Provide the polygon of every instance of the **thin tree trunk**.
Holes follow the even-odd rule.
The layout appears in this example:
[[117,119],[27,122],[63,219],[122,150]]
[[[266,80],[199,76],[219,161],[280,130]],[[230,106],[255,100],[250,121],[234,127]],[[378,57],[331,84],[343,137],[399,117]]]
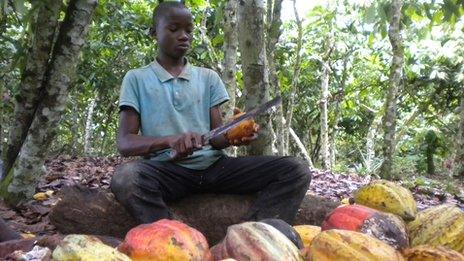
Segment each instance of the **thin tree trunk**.
[[320,129],[321,131],[320,127],[317,132],[316,140],[314,144],[314,147],[312,151],[312,156],[313,160],[314,158],[318,158],[320,150],[321,144],[320,146],[321,134]]
[[302,154],[304,159],[305,159],[311,169],[315,168],[314,167],[311,159],[304,145],[291,127],[289,128],[289,132],[291,136],[294,140],[298,148]]
[[224,22],[223,26],[224,36],[224,42],[223,47],[224,55],[222,79],[224,83],[229,94],[230,98],[229,102],[224,105],[224,111],[222,112],[223,122],[231,119],[233,115],[233,110],[235,106],[236,100],[236,91],[237,87],[236,78],[237,51],[238,41],[237,20],[238,0],[228,0],[224,10]]
[[[234,109],[236,102],[236,91],[237,87],[236,78],[237,51],[238,41],[237,16],[238,8],[238,0],[228,0],[224,10],[224,20],[223,24],[224,38],[224,42],[223,46],[224,56],[222,78],[230,97],[229,101],[223,105],[222,118],[224,123],[228,121],[232,118]],[[236,150],[233,146],[225,150],[229,155],[236,156]]]
[[[275,63],[275,48],[281,34],[281,16],[282,0],[267,0],[267,17],[266,22],[268,26],[267,31],[267,43],[266,41],[267,58],[269,69],[269,74],[270,90],[273,90],[275,95],[279,95],[282,96]],[[278,106],[276,114],[276,118],[274,122],[274,128],[276,132],[276,146],[278,155],[282,156],[289,154],[284,151],[285,143],[283,134],[283,130],[285,126],[285,121],[282,106]]]
[[26,55],[26,65],[22,76],[19,93],[16,97],[16,103],[14,115],[14,120],[10,128],[9,134],[8,145],[6,151],[5,170],[6,174],[10,171],[26,138],[27,134],[32,122],[42,94],[42,84],[50,57],[52,47],[59,16],[63,1],[57,0],[45,0],[45,2],[40,4],[37,16],[32,26],[34,30],[32,47],[28,51]]
[[312,133],[311,128],[307,131],[306,135],[306,139],[304,140],[306,140],[305,144],[307,145],[307,151],[308,151],[310,155],[309,155],[313,163],[314,158],[312,154],[311,153],[313,152],[313,148]]
[[302,41],[303,33],[302,22],[299,16],[296,6],[296,2],[297,1],[293,0],[293,7],[295,18],[295,23],[296,21],[298,35],[297,40],[297,46],[295,52],[296,56],[293,70],[292,85],[291,83],[290,97],[287,108],[286,120],[286,124],[284,130],[283,128],[284,134],[284,139],[285,147],[284,149],[287,153],[289,150],[289,133],[290,127],[292,123],[294,106],[295,102],[295,96],[298,91],[298,82],[301,69],[301,57]]
[[71,102],[72,106],[72,120],[70,128],[71,134],[71,145],[70,147],[72,151],[72,156],[76,156],[78,152],[77,148],[79,135],[78,128],[79,124],[78,123],[78,108],[77,101],[74,100],[73,97],[70,97]]
[[326,170],[331,168],[330,163],[329,143],[328,126],[328,107],[329,87],[330,67],[324,62],[322,65],[321,88],[321,96],[319,104],[321,112],[320,120],[321,130],[321,149],[320,151],[322,167],[325,171]]
[[334,166],[336,162],[337,149],[336,146],[336,141],[338,133],[338,125],[340,118],[342,114],[340,106],[345,97],[345,87],[348,74],[347,70],[349,55],[353,54],[353,49],[347,53],[345,58],[343,62],[343,70],[340,82],[339,83],[339,87],[336,96],[334,97],[335,105],[335,114],[334,118],[333,129],[331,137],[330,151],[331,159],[331,166]]
[[396,119],[397,96],[401,85],[402,73],[404,61],[404,55],[403,42],[400,31],[401,12],[403,1],[401,0],[392,0],[392,19],[390,23],[390,27],[388,32],[393,54],[389,80],[390,84],[385,105],[385,115],[383,121],[384,136],[383,153],[384,160],[382,165],[380,174],[382,178],[389,179],[392,177],[392,172],[393,160],[396,143],[395,137]]
[[103,128],[105,132],[104,136],[102,137],[103,139],[101,147],[100,154],[104,155],[104,151],[106,151],[106,147],[108,142],[108,137],[115,138],[108,135],[108,129],[111,123],[115,110],[115,102],[117,101],[115,101],[111,103],[106,112],[107,117],[106,118],[104,122]]
[[461,95],[460,112],[460,120],[458,128],[458,134],[457,139],[455,156],[453,172],[454,175],[459,177],[464,180],[464,90]]
[[439,96],[439,89],[437,89],[432,93],[431,93],[425,101],[421,103],[419,107],[414,109],[413,113],[411,115],[404,123],[401,127],[396,133],[396,137],[395,138],[396,142],[400,141],[407,130],[409,125],[413,123],[419,115],[421,115],[429,110],[429,106],[436,98],[438,94]]
[[425,156],[427,164],[427,174],[431,176],[435,174],[434,154],[435,154],[438,145],[438,141],[437,136],[434,130],[430,129],[426,132],[425,139],[425,147],[426,145],[425,152]]
[[336,104],[335,113],[335,117],[334,115],[335,120],[332,131],[331,135],[329,135],[329,148],[330,162],[330,166],[334,166],[336,163],[337,149],[336,142],[336,138],[338,134],[338,127],[336,123],[337,121],[338,123],[338,119],[340,116],[340,108],[339,104]]
[[4,169],[3,154],[3,129],[2,127],[4,123],[4,103],[3,99],[4,91],[4,87],[2,83],[0,83],[0,181],[3,180],[3,179],[5,175]]
[[88,109],[86,121],[85,131],[84,140],[84,154],[86,155],[90,155],[91,153],[92,148],[90,143],[92,138],[92,132],[93,118],[94,110],[97,104],[97,95],[95,94],[92,98],[89,104]]
[[[239,46],[241,54],[243,75],[246,95],[246,109],[249,110],[264,103],[269,100],[269,93],[268,70],[267,65],[264,32],[264,5],[262,0],[248,0],[239,2],[239,21]],[[256,119],[261,128],[259,138],[248,147],[248,153],[251,155],[272,155],[274,141],[272,125],[269,116],[264,116]]]
[[381,122],[381,118],[379,117],[375,117],[374,115],[374,119],[371,124],[368,131],[366,138],[366,155],[364,158],[364,165],[368,173],[369,173],[374,170],[374,160],[376,155],[375,154],[375,140],[377,135],[377,131],[379,126]]
[[397,141],[401,141],[402,137],[403,137],[407,130],[409,125],[414,122],[417,117],[423,113],[423,111],[419,108],[414,108],[413,112],[407,120],[406,120],[397,133],[395,139]]
[[220,65],[218,56],[215,50],[212,45],[210,40],[207,34],[207,26],[206,24],[208,16],[206,8],[205,10],[202,17],[201,23],[199,28],[201,40],[202,44],[206,47],[207,51],[207,55],[208,55],[212,63],[211,65],[215,71],[219,72],[223,71]]
[[65,18],[55,45],[51,62],[48,71],[47,81],[44,83],[45,95],[40,104],[24,144],[21,149],[17,163],[2,184],[0,192],[7,202],[15,205],[29,199],[34,194],[36,185],[44,170],[43,164],[49,147],[56,133],[56,126],[59,124],[61,116],[66,106],[69,86],[72,82],[76,72],[80,51],[84,44],[94,10],[97,4],[97,0],[70,0]]

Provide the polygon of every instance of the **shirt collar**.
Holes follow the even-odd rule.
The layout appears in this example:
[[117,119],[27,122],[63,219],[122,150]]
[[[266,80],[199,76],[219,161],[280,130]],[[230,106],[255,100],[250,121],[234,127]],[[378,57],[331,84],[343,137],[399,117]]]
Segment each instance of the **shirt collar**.
[[[165,82],[174,78],[164,67],[160,65],[156,59],[151,63],[151,68],[152,68],[154,72],[161,82]],[[185,60],[185,66],[183,70],[178,77],[189,81],[191,77],[191,66],[186,58],[184,58]]]

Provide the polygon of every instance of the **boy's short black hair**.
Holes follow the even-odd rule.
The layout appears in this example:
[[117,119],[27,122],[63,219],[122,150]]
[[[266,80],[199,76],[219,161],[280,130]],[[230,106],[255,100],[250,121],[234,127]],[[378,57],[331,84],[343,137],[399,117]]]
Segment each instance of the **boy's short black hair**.
[[152,23],[153,21],[152,29],[151,27],[150,32],[152,35],[155,31],[155,29],[161,18],[167,14],[171,8],[187,8],[185,5],[185,0],[175,1],[169,1],[159,0],[159,4],[156,7],[153,12]]

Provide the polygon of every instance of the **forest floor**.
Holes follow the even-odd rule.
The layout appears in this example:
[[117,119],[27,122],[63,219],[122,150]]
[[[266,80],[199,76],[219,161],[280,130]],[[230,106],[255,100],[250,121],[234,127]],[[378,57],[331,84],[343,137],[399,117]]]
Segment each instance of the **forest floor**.
[[[56,230],[49,220],[48,215],[52,206],[58,201],[58,192],[66,185],[81,184],[93,188],[108,188],[116,166],[128,160],[120,157],[75,157],[63,156],[46,161],[47,174],[43,178],[37,188],[37,192],[53,191],[52,195],[43,200],[32,200],[19,209],[13,210],[0,201],[0,216],[9,223],[12,228],[24,234],[37,235],[57,234]],[[419,210],[432,206],[445,203],[453,203],[464,209],[464,185],[462,181],[454,180],[444,176],[437,176],[431,178],[411,177],[398,182],[412,191]],[[361,176],[354,173],[339,174],[326,171],[315,171],[308,193],[332,199],[337,201],[351,197],[354,191],[361,186],[371,182],[371,176]]]

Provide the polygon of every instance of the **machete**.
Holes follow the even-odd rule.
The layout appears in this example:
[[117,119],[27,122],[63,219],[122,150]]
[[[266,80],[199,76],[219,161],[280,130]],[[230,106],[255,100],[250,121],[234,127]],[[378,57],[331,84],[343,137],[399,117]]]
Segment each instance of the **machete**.
[[[220,127],[216,128],[201,136],[202,140],[202,146],[209,145],[211,140],[217,137],[226,133],[231,129],[235,127],[244,121],[257,116],[263,114],[269,110],[281,104],[283,99],[279,96],[257,107],[238,117],[232,121]],[[171,159],[175,159],[177,155],[177,151],[171,149],[170,156]]]

